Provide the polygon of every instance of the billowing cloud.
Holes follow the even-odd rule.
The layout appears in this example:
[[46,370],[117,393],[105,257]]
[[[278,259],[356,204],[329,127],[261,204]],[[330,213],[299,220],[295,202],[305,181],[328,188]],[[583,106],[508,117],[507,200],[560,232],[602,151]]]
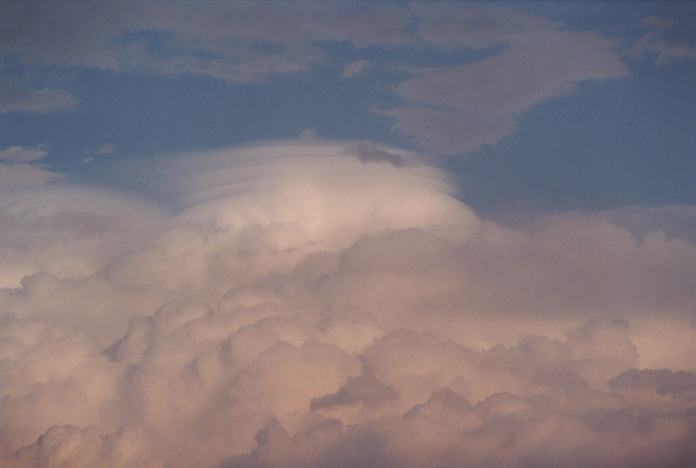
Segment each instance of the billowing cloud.
[[661,395],[668,394],[683,399],[691,400],[696,399],[696,374],[682,371],[676,372],[666,369],[653,369],[639,370],[633,369],[616,376],[609,381],[610,387],[627,390],[639,390],[645,388],[651,388]]
[[[612,212],[555,214],[508,227],[479,217],[456,196],[447,174],[426,165],[416,154],[365,142],[331,142],[313,138],[168,157],[148,168],[152,189],[170,201],[167,208],[122,194],[81,188],[52,187],[15,191],[2,199],[0,245],[3,287],[0,291],[0,454],[4,466],[138,467],[463,466],[688,466],[696,461],[694,397],[696,246],[692,231],[681,227],[694,207],[634,208]],[[369,145],[368,154],[398,156],[405,164],[367,164],[354,154],[358,145]]]

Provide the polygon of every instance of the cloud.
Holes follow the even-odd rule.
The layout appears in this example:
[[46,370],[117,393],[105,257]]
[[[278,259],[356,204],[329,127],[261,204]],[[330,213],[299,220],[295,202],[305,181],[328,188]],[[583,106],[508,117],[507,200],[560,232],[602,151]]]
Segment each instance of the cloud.
[[146,203],[121,197],[116,198],[100,193],[64,188],[49,188],[40,185],[3,193],[0,205],[0,223],[4,228],[0,234],[0,288],[19,287],[24,276],[43,272],[59,278],[72,278],[88,276],[126,250],[143,232],[147,232],[161,217],[160,210]]
[[392,387],[384,384],[372,377],[349,377],[337,392],[317,398],[311,401],[310,405],[310,409],[314,410],[328,408],[335,406],[350,406],[362,402],[368,404],[373,404],[382,402],[386,400],[392,400],[398,397],[397,391]]
[[[0,48],[0,54],[21,64],[26,75],[57,69],[96,69],[114,72],[170,76],[186,74],[217,79],[236,84],[263,83],[275,78],[310,72],[328,64],[343,66],[340,78],[357,77],[367,69],[383,66],[378,62],[358,58],[361,51],[371,47],[386,59],[396,53],[403,62],[397,83],[378,77],[394,90],[402,102],[376,112],[395,121],[392,128],[428,151],[446,154],[468,154],[486,145],[495,144],[515,130],[516,121],[522,113],[545,101],[574,93],[582,82],[626,78],[629,74],[620,37],[608,38],[594,31],[574,30],[546,18],[517,9],[452,3],[428,2],[410,4],[345,2],[268,4],[251,2],[215,3],[202,2],[183,3],[173,10],[165,1],[153,0],[142,2],[107,2],[97,7],[83,0],[74,0],[60,7],[38,2],[6,2],[0,15],[5,22],[0,43],[11,44]],[[66,90],[43,88],[7,94],[2,111],[58,112],[76,107],[79,101]],[[633,54],[658,53],[665,57],[685,55],[685,46],[673,46],[646,36]],[[419,57],[424,49],[432,51],[435,57],[467,56],[476,58],[448,60],[447,65],[423,65]],[[336,54],[335,44],[344,44],[356,56],[346,59]],[[83,162],[91,162],[94,156],[86,156]]]
[[455,154],[471,151],[486,144],[493,144],[502,137],[514,132],[514,123],[508,119],[499,119],[473,113],[462,113],[455,110],[439,110],[424,106],[409,106],[380,111],[381,115],[395,118],[397,122],[393,125],[392,129],[400,131],[413,138],[419,145],[424,146],[445,154]]
[[306,129],[305,129],[301,132],[300,133],[298,137],[301,140],[313,140],[317,139],[318,135],[317,129],[313,128],[308,128]]
[[8,163],[29,163],[37,161],[48,155],[48,148],[44,145],[40,145],[32,147],[13,146],[0,150],[0,161]]
[[80,428],[68,425],[62,426],[53,426],[34,443],[30,446],[22,449],[17,455],[16,460],[10,461],[9,467],[38,466],[68,466],[76,468],[85,468],[97,466],[149,466],[154,467],[158,465],[150,460],[140,459],[132,455],[142,444],[137,433],[124,433],[122,430],[104,437],[95,427]]
[[63,175],[35,165],[27,164],[0,164],[0,190],[4,190],[13,189],[21,187],[43,185],[49,182],[56,181],[63,179]]
[[381,112],[396,119],[394,128],[412,137],[423,147],[446,154],[467,154],[487,144],[493,144],[514,131],[515,120],[522,112],[544,101],[571,93],[581,81],[615,79],[628,76],[628,71],[616,50],[620,43],[605,38],[594,32],[566,30],[543,18],[512,10],[495,8],[454,9],[451,4],[441,8],[421,7],[419,11],[424,15],[420,28],[424,38],[442,47],[465,48],[497,48],[489,56],[470,63],[437,67],[397,84],[395,90],[412,104]]
[[[508,227],[479,217],[457,197],[446,173],[426,165],[417,154],[366,142],[299,139],[172,156],[132,170],[132,184],[145,183],[167,207],[102,189],[52,186],[10,191],[0,202],[0,277],[0,457],[4,466],[222,467],[287,466],[689,466],[696,460],[693,385],[696,248],[692,230],[682,228],[694,207],[634,208],[614,212],[557,214]],[[361,144],[405,159],[406,165],[364,164],[353,152]]]
[[91,68],[111,71],[147,73],[163,75],[188,74],[211,77],[235,83],[264,82],[271,76],[298,73],[308,70],[327,60],[327,55],[316,43],[347,41],[359,47],[374,45],[400,45],[409,42],[408,24],[410,16],[407,7],[389,4],[362,5],[341,2],[329,3],[281,4],[269,9],[267,5],[252,2],[180,4],[175,10],[166,2],[156,0],[144,2],[106,2],[98,7],[84,0],[73,0],[59,7],[39,2],[4,2],[2,31],[0,53],[17,58],[29,65]]
[[650,17],[643,20],[643,25],[647,30],[627,51],[629,55],[646,58],[653,58],[658,65],[665,65],[676,61],[689,60],[696,60],[696,45],[688,42],[678,42],[667,40],[668,32],[677,24],[673,21],[657,17]]
[[115,145],[111,144],[104,144],[96,149],[93,155],[82,158],[81,161],[83,163],[89,163],[93,161],[98,157],[107,156],[113,154],[115,149]]
[[370,64],[370,62],[366,60],[358,60],[351,63],[345,66],[340,76],[342,78],[347,78],[357,76],[363,73]]
[[76,108],[80,102],[69,90],[46,88],[41,88],[39,89],[17,90],[3,90],[0,94],[0,112],[7,113],[31,113],[46,114],[64,112]]
[[403,167],[406,163],[403,157],[396,153],[385,150],[376,146],[365,143],[360,143],[353,148],[352,151],[361,162],[365,164],[372,163],[378,163],[382,162],[390,164],[395,167]]
[[61,174],[51,171],[41,164],[36,163],[48,155],[48,149],[44,144],[32,147],[13,146],[0,150],[0,193],[5,191],[34,186],[40,186],[52,182],[61,180],[65,177]]
[[112,144],[105,144],[96,149],[96,154],[101,155],[109,155],[113,153],[116,147]]
[[656,392],[661,395],[668,394],[678,398],[683,398],[691,400],[696,399],[696,374],[682,371],[675,372],[668,369],[643,369],[645,370],[632,369],[614,377],[609,381],[609,385],[613,388],[625,390],[639,390],[646,387],[655,389]]

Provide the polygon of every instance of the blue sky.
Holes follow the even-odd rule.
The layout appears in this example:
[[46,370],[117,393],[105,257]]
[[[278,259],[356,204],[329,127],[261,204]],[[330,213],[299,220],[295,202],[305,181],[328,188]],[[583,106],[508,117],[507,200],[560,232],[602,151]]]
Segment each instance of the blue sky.
[[[364,3],[107,2],[97,6],[73,0],[48,6],[43,2],[3,2],[0,56],[0,150],[7,151],[3,168],[21,163],[77,183],[128,186],[117,167],[122,161],[280,138],[293,138],[309,128],[325,139],[366,139],[424,153],[434,165],[449,168],[459,182],[462,197],[482,213],[606,209],[629,205],[696,204],[696,8],[689,2],[620,2]],[[16,152],[39,148],[46,154],[39,160],[19,162]]]

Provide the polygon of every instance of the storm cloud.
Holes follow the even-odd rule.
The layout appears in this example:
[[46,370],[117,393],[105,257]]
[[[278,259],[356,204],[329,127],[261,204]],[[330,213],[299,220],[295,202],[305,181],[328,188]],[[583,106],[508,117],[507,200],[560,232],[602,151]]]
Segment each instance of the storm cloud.
[[[169,157],[151,167],[148,176],[174,202],[166,205],[120,193],[50,183],[7,191],[0,205],[0,281],[0,450],[4,467],[137,467],[370,466],[686,466],[696,463],[695,363],[696,246],[692,232],[677,227],[693,217],[693,207],[650,208],[543,216],[511,226],[484,219],[458,198],[448,174],[425,164],[418,155],[378,144],[316,140],[285,141]],[[369,148],[368,154],[389,164],[365,164],[354,148]]]

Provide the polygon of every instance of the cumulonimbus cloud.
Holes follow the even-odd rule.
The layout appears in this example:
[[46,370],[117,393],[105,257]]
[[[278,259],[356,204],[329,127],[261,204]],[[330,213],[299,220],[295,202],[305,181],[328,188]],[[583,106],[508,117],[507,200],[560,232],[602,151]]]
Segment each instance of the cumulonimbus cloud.
[[482,219],[456,197],[446,174],[423,164],[415,154],[371,144],[369,165],[354,155],[357,142],[330,142],[314,139],[243,147],[169,158],[148,175],[172,201],[167,207],[102,190],[59,187],[25,189],[2,198],[0,218],[13,227],[0,233],[0,450],[3,466],[139,467],[372,466],[687,466],[696,462],[696,439],[693,308],[696,303],[696,247],[692,232],[678,228],[685,218],[694,219],[692,206],[549,216],[513,227]]

